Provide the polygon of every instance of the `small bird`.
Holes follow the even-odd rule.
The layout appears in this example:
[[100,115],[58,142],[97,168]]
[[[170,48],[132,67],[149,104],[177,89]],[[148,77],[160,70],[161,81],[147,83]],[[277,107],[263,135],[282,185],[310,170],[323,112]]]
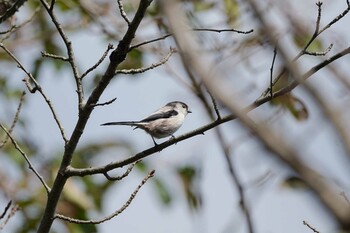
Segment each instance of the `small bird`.
[[155,146],[159,145],[156,143],[154,138],[164,138],[170,136],[174,137],[173,135],[182,125],[187,114],[191,112],[186,104],[182,102],[178,101],[174,101],[167,104],[163,107],[157,110],[146,118],[140,121],[109,122],[100,125],[102,126],[117,125],[124,125],[136,127],[134,129],[140,128],[147,132],[151,136]]

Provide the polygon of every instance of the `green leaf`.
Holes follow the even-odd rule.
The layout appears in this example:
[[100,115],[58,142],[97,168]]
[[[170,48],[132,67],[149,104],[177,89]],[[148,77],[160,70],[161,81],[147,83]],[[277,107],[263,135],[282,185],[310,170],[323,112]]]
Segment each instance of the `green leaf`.
[[[310,34],[304,34],[306,33],[301,34],[295,33],[293,36],[294,43],[300,48],[304,48],[307,43],[309,43],[309,42],[312,37]],[[311,52],[319,52],[323,50],[324,48],[323,44],[322,44],[321,40],[317,39],[315,39],[310,45],[307,50]]]
[[187,200],[189,207],[196,210],[200,208],[202,200],[200,191],[196,188],[199,186],[195,183],[199,180],[197,179],[198,175],[198,169],[197,171],[195,167],[190,166],[186,166],[177,169],[177,172],[182,182],[184,190]]
[[165,184],[166,183],[162,181],[158,178],[155,177],[152,179],[155,185],[157,193],[159,197],[163,204],[168,205],[171,203],[172,199],[171,195],[168,189]]

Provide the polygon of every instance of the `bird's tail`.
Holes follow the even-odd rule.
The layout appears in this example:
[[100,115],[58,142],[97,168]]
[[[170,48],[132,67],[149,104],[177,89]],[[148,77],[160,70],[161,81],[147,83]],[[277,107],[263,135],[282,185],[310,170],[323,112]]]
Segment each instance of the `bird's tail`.
[[102,126],[117,125],[123,125],[132,126],[136,126],[136,127],[140,126],[140,122],[134,121],[129,121],[125,122],[108,122],[100,125]]

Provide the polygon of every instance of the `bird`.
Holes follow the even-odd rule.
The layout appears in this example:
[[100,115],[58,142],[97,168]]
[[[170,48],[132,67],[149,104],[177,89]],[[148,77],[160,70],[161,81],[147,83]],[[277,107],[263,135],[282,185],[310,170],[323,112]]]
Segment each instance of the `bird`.
[[134,129],[139,128],[143,130],[151,136],[155,146],[158,145],[154,138],[164,138],[170,136],[174,139],[174,134],[183,124],[184,120],[188,113],[193,113],[189,109],[188,105],[180,101],[174,101],[168,103],[164,106],[160,108],[144,119],[139,121],[129,121],[113,122],[109,122],[101,124],[101,126],[119,125],[123,125],[135,127]]

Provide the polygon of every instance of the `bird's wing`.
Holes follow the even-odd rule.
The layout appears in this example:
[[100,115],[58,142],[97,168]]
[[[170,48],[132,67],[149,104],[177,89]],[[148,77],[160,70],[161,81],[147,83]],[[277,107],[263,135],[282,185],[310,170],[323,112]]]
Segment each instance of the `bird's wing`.
[[156,112],[144,119],[139,122],[148,122],[153,121],[158,119],[169,118],[173,116],[179,115],[178,114],[178,112],[174,110],[168,110],[170,111],[160,112]]

